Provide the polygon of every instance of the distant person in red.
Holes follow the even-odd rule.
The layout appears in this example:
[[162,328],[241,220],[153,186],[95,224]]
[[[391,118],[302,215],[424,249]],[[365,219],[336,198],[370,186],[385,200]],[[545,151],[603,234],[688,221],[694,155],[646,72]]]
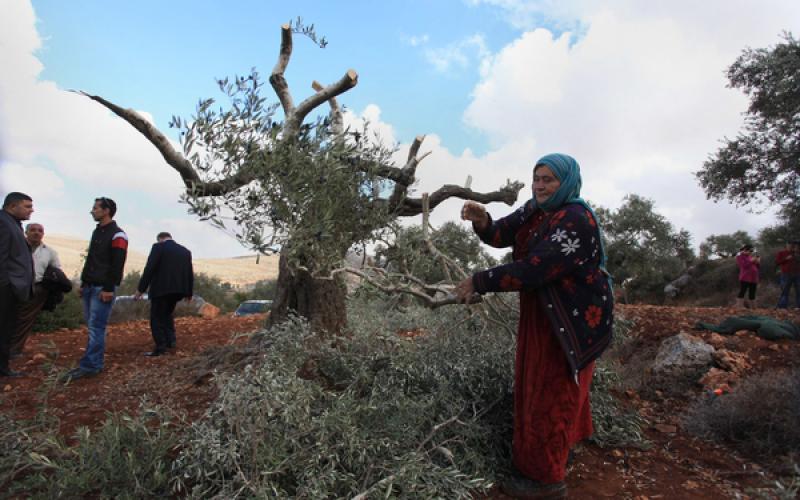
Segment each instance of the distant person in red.
[[787,308],[789,300],[790,290],[794,285],[795,293],[795,307],[800,309],[800,241],[796,240],[788,243],[785,249],[780,251],[776,256],[776,263],[780,268],[781,273],[780,278],[781,293],[777,308]]
[[741,308],[751,308],[755,307],[755,303],[757,287],[759,281],[760,257],[754,251],[753,245],[746,244],[741,247],[739,252],[736,257],[736,261],[739,268],[739,276],[740,288],[736,303],[736,307]]
[[157,235],[157,242],[152,247],[140,279],[135,297],[138,301],[149,288],[148,297],[150,301],[150,324],[155,348],[144,356],[161,356],[176,347],[176,335],[173,315],[177,303],[182,299],[192,299],[194,278],[193,274],[192,255],[188,249],[174,241],[170,233],[162,232]]

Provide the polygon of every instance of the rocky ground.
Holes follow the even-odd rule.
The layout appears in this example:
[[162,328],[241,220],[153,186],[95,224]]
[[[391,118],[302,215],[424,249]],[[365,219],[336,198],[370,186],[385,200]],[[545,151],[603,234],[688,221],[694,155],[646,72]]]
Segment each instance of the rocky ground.
[[[622,361],[623,375],[641,372],[643,360],[656,351],[663,340],[682,332],[691,334],[717,347],[713,377],[681,394],[668,394],[661,390],[636,387],[621,391],[619,397],[646,420],[646,436],[650,443],[648,449],[602,449],[590,444],[580,445],[567,480],[571,499],[626,498],[643,500],[653,498],[743,498],[748,490],[770,485],[774,478],[769,471],[770,456],[758,461],[739,456],[728,448],[692,437],[682,429],[681,416],[691,398],[716,389],[735,390],[738,379],[768,369],[800,366],[800,342],[786,341],[768,342],[746,332],[724,337],[705,331],[693,331],[696,321],[717,322],[746,311],[719,308],[619,306],[619,311],[633,323],[631,348],[613,354]],[[146,320],[110,326],[107,345],[106,370],[99,376],[75,381],[66,385],[57,383],[57,376],[75,364],[80,357],[86,341],[86,328],[36,335],[31,339],[23,356],[12,361],[12,368],[26,372],[26,377],[0,380],[0,411],[30,418],[40,412],[58,419],[62,435],[69,439],[79,426],[98,426],[109,412],[136,412],[143,397],[153,403],[163,403],[185,412],[189,420],[199,417],[216,394],[213,374],[201,368],[204,351],[233,343],[246,342],[246,338],[236,335],[257,330],[265,319],[259,315],[241,318],[226,316],[213,319],[177,318],[178,348],[174,354],[155,358],[143,357],[152,344]],[[746,312],[800,321],[800,311],[755,310]],[[505,498],[497,492],[492,498]]]

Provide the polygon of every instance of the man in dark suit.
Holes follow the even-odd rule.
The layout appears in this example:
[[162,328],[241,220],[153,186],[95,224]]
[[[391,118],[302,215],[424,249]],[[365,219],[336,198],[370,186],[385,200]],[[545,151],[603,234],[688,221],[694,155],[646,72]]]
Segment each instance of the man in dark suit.
[[134,297],[138,300],[149,289],[148,295],[151,302],[150,321],[155,347],[153,351],[145,353],[146,356],[160,356],[175,347],[176,340],[173,314],[178,301],[185,298],[190,300],[193,294],[193,272],[191,252],[174,241],[170,233],[162,232],[157,235],[157,243],[153,245]]
[[6,196],[0,216],[0,377],[5,376],[11,377],[23,375],[10,369],[9,364],[11,338],[15,331],[20,305],[31,298],[34,279],[33,259],[20,222],[29,219],[34,210],[31,196],[17,192],[11,192]]

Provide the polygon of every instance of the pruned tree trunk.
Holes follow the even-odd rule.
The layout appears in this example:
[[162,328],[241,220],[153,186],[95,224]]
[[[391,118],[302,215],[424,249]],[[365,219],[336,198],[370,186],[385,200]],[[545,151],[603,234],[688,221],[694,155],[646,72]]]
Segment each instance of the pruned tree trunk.
[[313,277],[307,270],[291,270],[286,259],[282,254],[279,261],[279,273],[275,300],[268,321],[268,326],[276,325],[286,320],[290,313],[296,314],[309,320],[314,331],[330,334],[342,333],[347,324],[346,297],[346,287],[343,279],[338,274],[331,278],[321,279]]

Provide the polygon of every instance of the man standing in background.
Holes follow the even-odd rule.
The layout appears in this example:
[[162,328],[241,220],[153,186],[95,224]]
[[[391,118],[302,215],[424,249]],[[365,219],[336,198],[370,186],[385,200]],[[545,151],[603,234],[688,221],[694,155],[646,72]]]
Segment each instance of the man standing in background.
[[26,225],[25,236],[32,253],[35,277],[34,282],[33,294],[29,301],[23,302],[20,306],[16,329],[11,338],[10,347],[12,357],[19,355],[23,352],[26,341],[32,331],[34,323],[48,296],[48,291],[42,284],[45,272],[49,266],[61,269],[59,257],[55,250],[43,243],[44,229],[43,224],[35,223],[30,223]]
[[20,304],[30,299],[34,280],[34,272],[31,252],[22,229],[21,221],[29,219],[34,210],[31,196],[18,192],[11,192],[6,196],[0,216],[0,376],[15,377],[23,374],[11,370],[9,366],[11,337],[16,327]]
[[86,350],[78,366],[63,376],[61,380],[66,382],[80,378],[97,375],[104,368],[104,358],[107,322],[111,312],[116,288],[121,283],[128,246],[128,237],[113,219],[117,209],[116,203],[111,198],[101,197],[96,199],[91,212],[93,219],[98,223],[92,234],[89,249],[81,276],[81,286],[79,290],[82,299],[84,316],[88,329],[88,341]]
[[157,242],[152,247],[134,298],[139,299],[149,289],[148,297],[151,301],[150,314],[151,330],[155,346],[152,351],[145,353],[145,356],[161,356],[176,346],[176,338],[174,320],[174,312],[177,302],[184,298],[190,299],[193,294],[193,275],[192,256],[190,251],[173,240],[169,232],[162,232],[157,235]]

